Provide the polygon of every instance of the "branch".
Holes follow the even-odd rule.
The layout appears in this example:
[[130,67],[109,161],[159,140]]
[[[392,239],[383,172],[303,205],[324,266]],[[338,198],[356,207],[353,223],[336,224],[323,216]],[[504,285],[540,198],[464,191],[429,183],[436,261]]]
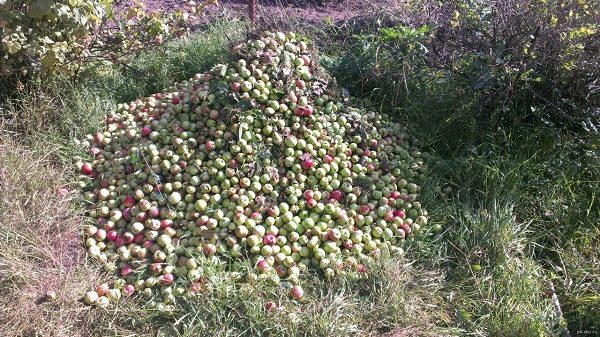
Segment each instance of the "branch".
[[551,297],[552,302],[554,306],[556,315],[559,317],[560,323],[559,333],[564,337],[571,337],[571,335],[565,322],[558,297],[556,293],[556,291],[552,281],[550,279],[548,282],[549,290]]

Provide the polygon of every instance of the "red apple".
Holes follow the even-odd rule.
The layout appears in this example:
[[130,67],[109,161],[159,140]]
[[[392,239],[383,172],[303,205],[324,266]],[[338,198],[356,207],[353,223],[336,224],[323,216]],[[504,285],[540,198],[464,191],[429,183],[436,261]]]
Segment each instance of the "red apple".
[[339,190],[335,190],[330,193],[330,199],[337,200],[335,201],[341,202],[343,195],[342,191]]
[[128,196],[123,200],[123,204],[128,208],[134,207],[137,202],[132,196]]
[[118,247],[123,246],[125,243],[125,241],[123,237],[121,236],[117,236],[117,237],[114,242],[117,246]]
[[314,166],[314,163],[312,159],[310,158],[306,158],[302,160],[301,165],[304,170],[308,170]]
[[271,246],[276,244],[277,240],[275,236],[271,234],[268,234],[264,236],[263,239],[264,244],[267,245]]
[[129,297],[133,295],[135,291],[134,285],[129,284],[125,286],[124,289],[123,288],[125,294]]
[[143,137],[149,137],[152,131],[151,127],[149,126],[144,126],[142,129],[141,133]]
[[108,230],[106,237],[107,235],[108,240],[113,241],[117,240],[118,234],[115,230],[110,230],[109,232]]
[[174,282],[174,278],[173,274],[165,274],[158,277],[158,283],[161,285],[169,285],[173,283]]
[[290,290],[290,296],[297,300],[301,300],[304,295],[304,292],[302,288],[299,286],[293,286]]
[[83,163],[81,167],[81,173],[87,175],[91,175],[93,173],[93,169],[91,164],[89,163]]
[[276,303],[272,301],[269,301],[265,303],[265,308],[267,311],[271,311],[277,309],[277,305]]
[[399,218],[405,219],[406,215],[405,216],[405,211],[403,209],[399,209],[399,210],[394,211],[393,215],[396,217],[401,217]]
[[314,199],[314,192],[311,190],[306,190],[303,195],[306,200]]
[[122,267],[121,271],[121,275],[124,276],[128,276],[132,274],[133,273],[133,269],[130,264],[126,264],[126,265]]
[[257,264],[257,267],[259,271],[264,272],[268,270],[270,266],[269,265],[266,260],[259,260]]

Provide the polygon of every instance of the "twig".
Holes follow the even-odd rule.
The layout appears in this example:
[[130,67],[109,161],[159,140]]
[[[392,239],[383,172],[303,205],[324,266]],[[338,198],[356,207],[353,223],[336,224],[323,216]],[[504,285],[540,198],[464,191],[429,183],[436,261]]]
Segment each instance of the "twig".
[[550,279],[548,282],[549,290],[551,294],[551,298],[554,306],[556,315],[559,317],[560,324],[559,331],[560,335],[566,337],[571,337],[571,335],[565,322],[558,297],[556,293],[555,288],[552,281]]

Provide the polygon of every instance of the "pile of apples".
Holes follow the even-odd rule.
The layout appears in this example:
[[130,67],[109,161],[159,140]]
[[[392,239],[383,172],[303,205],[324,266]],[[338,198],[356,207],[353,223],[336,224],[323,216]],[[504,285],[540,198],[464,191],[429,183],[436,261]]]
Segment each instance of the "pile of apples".
[[90,305],[104,306],[125,296],[137,294],[159,297],[161,305],[173,305],[180,296],[194,297],[206,280],[205,263],[245,262],[252,266],[251,272],[233,274],[243,282],[252,282],[261,278],[277,283],[285,281],[293,298],[301,300],[303,296],[299,275],[305,268],[320,270],[326,278],[342,275],[357,277],[368,272],[369,262],[384,250],[401,256],[403,240],[427,223],[427,213],[416,199],[426,170],[415,140],[407,135],[405,128],[384,115],[349,106],[339,93],[329,87],[323,71],[315,61],[313,50],[301,36],[277,32],[243,44],[236,49],[233,63],[216,65],[213,69],[151,96],[118,106],[118,110],[106,117],[103,130],[87,136],[81,143],[89,150],[92,160],[75,159],[87,190],[82,194],[94,222],[85,228],[85,244],[89,255],[103,265],[104,270],[118,275],[117,281],[86,293],[84,299]]

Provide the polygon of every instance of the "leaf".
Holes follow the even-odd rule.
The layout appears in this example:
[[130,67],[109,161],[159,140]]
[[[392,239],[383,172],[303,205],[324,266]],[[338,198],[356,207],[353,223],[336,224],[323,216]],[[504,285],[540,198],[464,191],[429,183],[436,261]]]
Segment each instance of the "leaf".
[[19,51],[20,51],[22,47],[20,43],[15,41],[9,41],[5,44],[9,54],[15,54]]
[[54,44],[54,41],[47,36],[45,36],[42,41],[46,44]]
[[42,68],[45,69],[49,69],[54,65],[56,64],[57,60],[53,52],[48,52],[41,60]]
[[226,75],[227,71],[227,67],[223,65],[222,65],[219,70],[219,74],[222,78],[223,77]]
[[131,164],[135,165],[136,164],[140,161],[140,158],[138,152],[134,152],[131,156]]
[[34,18],[41,18],[47,14],[50,10],[52,6],[52,1],[46,0],[35,0],[29,7],[28,13],[29,17]]
[[102,0],[102,5],[103,5],[106,12],[109,13],[109,14],[111,18],[114,13],[114,12],[112,4],[112,0]]

